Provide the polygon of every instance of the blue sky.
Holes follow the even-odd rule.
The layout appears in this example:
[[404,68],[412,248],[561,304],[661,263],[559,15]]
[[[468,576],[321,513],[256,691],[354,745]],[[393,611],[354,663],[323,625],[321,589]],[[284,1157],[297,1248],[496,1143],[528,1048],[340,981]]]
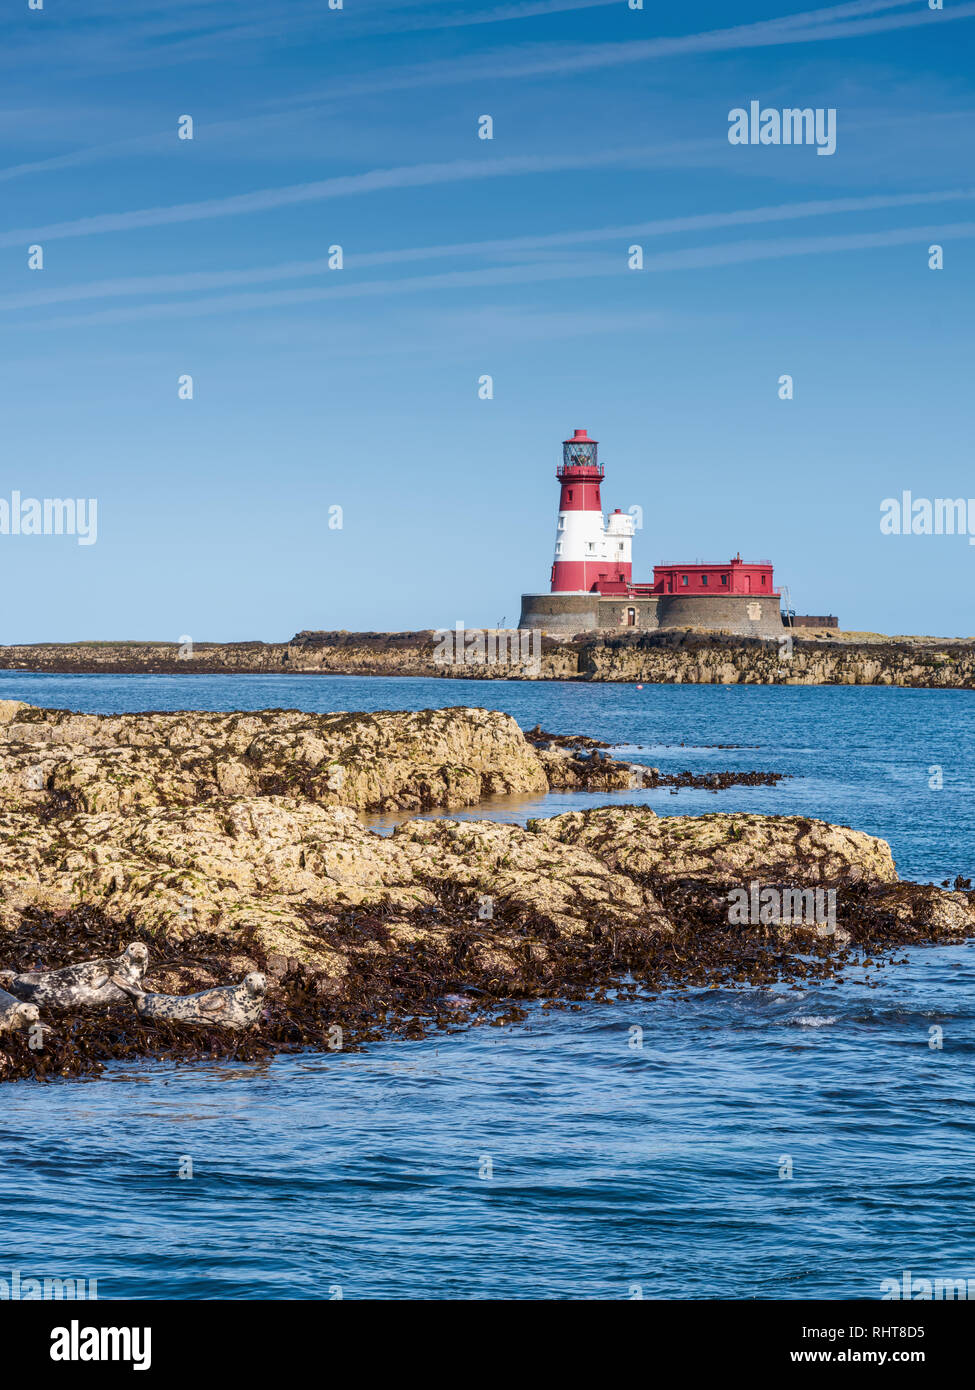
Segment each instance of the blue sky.
[[[5,433],[0,495],[98,498],[98,540],[0,534],[1,642],[110,638],[283,639],[302,627],[378,630],[517,622],[520,592],[548,587],[561,438],[580,426],[601,441],[607,507],[643,507],[633,574],[648,579],[655,561],[770,558],[800,612],[837,612],[845,628],[971,636],[975,551],[962,536],[882,536],[880,502],[909,488],[916,497],[972,496],[972,314],[975,249],[974,2],[870,0],[806,9],[757,0],[690,5],[584,0],[352,0],[259,4],[254,0],[84,0],[8,16],[0,116],[0,299]],[[766,107],[835,107],[837,152],[823,158],[810,146],[730,146],[727,113],[754,100]],[[928,269],[930,243],[944,244],[944,270]],[[645,269],[628,269],[627,247],[643,245]],[[43,246],[44,269],[28,270],[28,245]],[[794,377],[795,399],[778,399],[780,375]],[[493,117],[494,140],[478,140],[478,117]],[[177,398],[180,375],[193,375],[194,399]],[[176,138],[182,115],[193,116],[193,141]],[[343,269],[326,268],[331,245],[343,247]],[[478,399],[481,375],[494,378],[494,399]]]

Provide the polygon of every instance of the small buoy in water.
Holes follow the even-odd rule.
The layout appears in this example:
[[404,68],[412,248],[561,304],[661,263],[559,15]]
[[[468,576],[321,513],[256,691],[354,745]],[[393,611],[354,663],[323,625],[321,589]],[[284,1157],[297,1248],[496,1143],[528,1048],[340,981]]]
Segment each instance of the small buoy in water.
[[642,684],[637,684],[636,688],[638,689],[636,690],[640,690],[644,689]]

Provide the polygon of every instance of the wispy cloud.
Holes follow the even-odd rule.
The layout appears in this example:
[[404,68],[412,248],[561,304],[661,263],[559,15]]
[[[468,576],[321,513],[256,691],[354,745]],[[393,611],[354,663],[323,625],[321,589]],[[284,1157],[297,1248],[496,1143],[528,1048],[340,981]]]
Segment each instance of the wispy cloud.
[[383,15],[382,22],[383,31],[423,30],[474,26],[537,19],[576,11],[621,5],[622,0],[526,0],[525,3],[506,4],[480,10],[465,10],[461,8],[445,13],[442,9],[397,17]]
[[913,244],[927,248],[928,242],[975,237],[975,222],[900,228],[877,232],[855,233],[818,237],[748,241],[663,252],[644,260],[644,268],[653,271],[708,268],[757,261],[861,250],[880,249]]
[[[58,155],[50,156],[0,168],[0,183],[35,174],[40,174],[149,154],[173,154],[178,147],[172,127],[164,131],[148,131],[144,134],[77,149]],[[306,113],[291,109],[277,113],[265,113],[234,119],[206,122],[206,139],[212,143],[226,137],[239,141],[251,134],[264,134],[277,128],[292,129],[301,122]]]
[[[852,0],[846,3],[712,31],[664,38],[634,39],[602,45],[517,46],[466,61],[455,56],[330,82],[329,87],[269,100],[267,113],[213,123],[208,130],[211,138],[289,121],[294,107],[320,107],[348,101],[356,96],[488,80],[563,74],[668,58],[842,38],[929,23],[939,24],[975,15],[975,0],[935,13],[921,7],[921,0]],[[153,10],[130,29],[99,25],[94,34],[100,54],[106,44],[124,42],[118,65],[131,63],[130,49],[143,63],[148,52],[157,65],[197,54],[194,45],[247,37],[261,38],[288,25],[299,28],[321,17],[321,5],[292,7],[270,22],[263,6],[252,8],[248,24],[239,22],[249,13],[239,6],[234,25],[229,28],[194,0],[182,15]],[[621,4],[624,0],[543,0],[476,11],[423,9],[417,15],[390,8],[387,0],[381,9],[365,10],[360,17],[383,33],[414,28],[441,28],[498,22]],[[162,148],[172,143],[169,132],[104,143],[0,169],[0,182]],[[328,36],[336,42],[358,31],[346,12]],[[188,51],[171,41],[182,25],[202,32],[187,39]]]
[[[74,316],[60,316],[37,322],[32,326],[57,327],[208,316],[368,298],[385,299],[407,294],[488,288],[510,285],[624,276],[631,285],[639,274],[628,270],[620,256],[595,255],[578,261],[494,267],[482,270],[458,271],[400,279],[347,283],[274,292],[220,296],[168,304],[143,305]],[[975,222],[890,229],[886,231],[803,238],[750,240],[662,252],[644,259],[644,271],[658,272],[709,268],[767,260],[912,245],[926,246],[929,241],[967,238],[975,235]]]
[[[631,240],[822,217],[906,209],[975,199],[975,187],[937,191],[818,200],[683,216],[608,227],[573,230],[538,236],[526,236],[392,249],[347,255],[345,265],[350,272],[377,267],[459,257],[549,256],[561,249],[603,241],[625,245]],[[0,297],[0,312],[96,299],[195,293],[330,274],[328,257],[241,269],[115,278]]]
[[[438,85],[453,85],[479,79],[506,79],[565,75],[662,59],[859,37],[887,31],[959,20],[975,15],[975,3],[951,4],[942,12],[919,7],[919,0],[856,0],[852,3],[794,15],[686,35],[591,45],[522,47],[479,58],[473,64],[454,61],[405,66],[362,78],[352,78],[291,99],[297,102],[314,102],[326,95],[347,99],[354,96]],[[890,13],[909,7],[906,13]]]
[[149,228],[271,212],[288,207],[402,189],[411,189],[454,183],[601,168],[644,168],[693,167],[726,163],[729,154],[724,125],[710,137],[619,148],[606,147],[562,153],[497,156],[486,151],[479,157],[382,168],[303,183],[261,189],[220,198],[101,214],[41,226],[23,227],[0,233],[0,247],[22,246],[32,242],[131,232]]
[[229,197],[124,212],[99,214],[81,219],[0,233],[0,247],[24,245],[25,238],[45,241],[132,230],[269,211],[289,206],[394,189],[415,188],[459,181],[612,166],[646,167],[705,154],[716,142],[687,140],[667,144],[558,154],[475,158],[388,168],[276,188],[267,188]]
[[0,52],[0,66],[43,65],[46,69],[67,64],[98,72],[189,65],[226,57],[232,48],[291,47],[325,38],[331,45],[393,35],[473,27],[512,25],[525,20],[543,20],[582,11],[623,5],[626,0],[532,0],[474,9],[461,4],[419,5],[393,0],[353,0],[340,11],[327,9],[324,0],[291,0],[275,6],[259,0],[170,0],[169,4],[144,6],[139,10],[88,3],[69,12],[55,31],[39,35],[32,18],[18,27],[17,43]]

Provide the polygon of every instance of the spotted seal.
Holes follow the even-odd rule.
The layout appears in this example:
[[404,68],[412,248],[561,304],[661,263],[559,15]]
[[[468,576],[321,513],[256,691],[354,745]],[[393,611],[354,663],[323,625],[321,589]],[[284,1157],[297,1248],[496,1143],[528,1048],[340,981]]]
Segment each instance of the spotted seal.
[[118,957],[90,961],[52,971],[37,971],[14,975],[7,984],[10,993],[23,1000],[55,1008],[68,1009],[87,1004],[108,1004],[125,999],[124,985],[139,988],[149,960],[147,947],[141,941],[130,944]]
[[37,1005],[19,1000],[0,988],[0,1033],[11,1032],[27,1028],[37,1023],[39,1019],[39,1011]]
[[260,1019],[268,981],[263,973],[251,972],[240,984],[220,987],[185,996],[174,996],[147,992],[118,980],[120,987],[131,997],[140,1016],[149,1019],[162,1019],[194,1025],[219,1026],[236,1029],[254,1026]]

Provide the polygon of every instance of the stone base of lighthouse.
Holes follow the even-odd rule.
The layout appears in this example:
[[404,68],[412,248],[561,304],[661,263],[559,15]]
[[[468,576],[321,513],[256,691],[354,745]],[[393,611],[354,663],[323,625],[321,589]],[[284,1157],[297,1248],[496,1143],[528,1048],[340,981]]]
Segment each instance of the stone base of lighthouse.
[[779,638],[783,631],[779,596],[760,597],[745,595],[661,595],[650,597],[607,596],[595,592],[578,594],[523,594],[519,628],[536,629],[553,636],[567,637],[587,632],[676,630],[691,628],[751,637]]

